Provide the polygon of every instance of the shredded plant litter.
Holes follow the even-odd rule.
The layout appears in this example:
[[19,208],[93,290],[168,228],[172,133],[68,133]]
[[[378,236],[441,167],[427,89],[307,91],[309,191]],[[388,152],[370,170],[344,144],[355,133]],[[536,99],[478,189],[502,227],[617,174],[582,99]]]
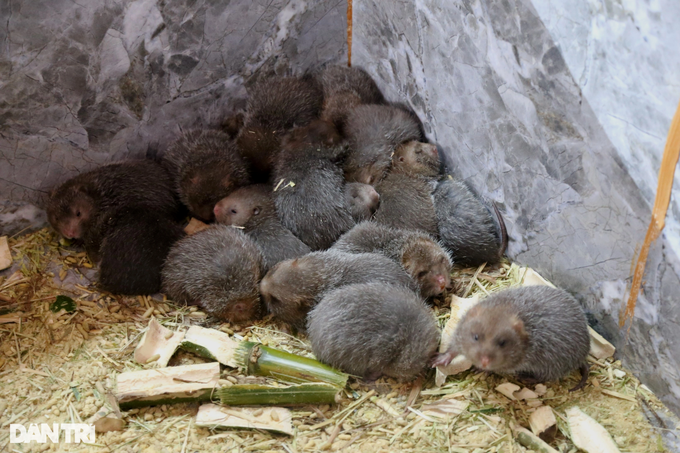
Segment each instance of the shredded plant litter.
[[[153,316],[165,328],[184,331],[195,325],[217,329],[237,340],[247,340],[311,358],[311,348],[304,337],[295,335],[268,317],[249,326],[219,323],[194,307],[178,307],[164,297],[119,297],[94,290],[94,268],[83,251],[58,243],[57,235],[48,228],[8,240],[15,265],[0,278],[0,451],[147,452],[350,451],[373,452],[505,452],[550,451],[521,445],[530,437],[530,416],[539,408],[551,407],[558,428],[551,432],[550,446],[560,452],[577,452],[568,423],[569,409],[577,407],[605,429],[621,452],[664,452],[661,436],[645,418],[642,408],[651,413],[666,410],[656,397],[615,359],[589,359],[591,367],[587,386],[583,391],[567,392],[580,378],[577,370],[566,380],[526,388],[512,377],[491,375],[471,370],[448,377],[441,387],[436,387],[434,370],[412,383],[401,384],[384,378],[369,384],[352,378],[340,393],[338,404],[292,407],[292,435],[258,429],[213,429],[197,426],[196,417],[202,403],[167,404],[118,412],[115,381],[120,373],[153,368],[153,363],[141,365],[134,361],[134,351]],[[441,328],[448,322],[451,295],[464,298],[479,294],[483,296],[520,283],[527,269],[506,262],[490,268],[458,269],[453,274],[454,290],[433,305]],[[108,415],[98,430],[112,430],[97,433],[95,444],[53,443],[10,444],[10,423],[91,423]],[[224,388],[238,383],[279,383],[269,378],[240,375],[240,370],[222,366],[219,381]],[[168,367],[215,362],[181,350],[170,359]],[[269,410],[271,419],[278,422],[283,413],[263,408],[248,409],[254,418]],[[550,417],[550,409],[541,409],[543,415]],[[68,301],[68,296],[75,302],[75,311]]]

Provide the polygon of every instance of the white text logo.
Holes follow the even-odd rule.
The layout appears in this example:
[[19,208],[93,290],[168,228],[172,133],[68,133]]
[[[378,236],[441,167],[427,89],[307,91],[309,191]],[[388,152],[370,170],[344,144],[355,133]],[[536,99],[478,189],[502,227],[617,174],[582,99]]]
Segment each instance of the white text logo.
[[21,424],[10,424],[10,443],[27,443],[33,441],[46,444],[48,437],[52,443],[59,443],[60,431],[64,431],[64,439],[65,443],[95,443],[95,430],[94,425],[84,424],[61,424],[53,423],[51,426],[45,423],[38,425],[33,423],[27,428]]

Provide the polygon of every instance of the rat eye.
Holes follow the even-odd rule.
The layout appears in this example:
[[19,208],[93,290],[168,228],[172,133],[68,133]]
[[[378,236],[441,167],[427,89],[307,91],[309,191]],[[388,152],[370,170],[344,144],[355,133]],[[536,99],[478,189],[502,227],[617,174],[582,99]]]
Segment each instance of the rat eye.
[[79,211],[76,212],[76,217],[80,217],[81,216],[81,212]]
[[417,149],[416,152],[416,154],[422,154],[422,149]]
[[479,339],[479,338],[478,334],[473,334],[473,336],[472,337],[474,341],[478,341]]
[[429,272],[425,271],[422,271],[417,274],[417,278],[420,279],[424,278],[427,274]]
[[235,209],[231,209],[231,213],[236,214],[237,214],[237,211]]
[[497,341],[497,345],[500,347],[504,347],[506,344],[506,340],[504,339]]
[[260,211],[260,208],[257,207],[253,209],[253,215],[259,215]]
[[402,156],[398,158],[399,162],[404,162],[404,157]]

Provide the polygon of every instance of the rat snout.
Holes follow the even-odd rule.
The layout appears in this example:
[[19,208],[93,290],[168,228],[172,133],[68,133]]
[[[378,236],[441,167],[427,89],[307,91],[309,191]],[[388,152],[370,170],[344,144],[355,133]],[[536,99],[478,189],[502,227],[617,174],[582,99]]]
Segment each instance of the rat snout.
[[438,152],[436,145],[432,144],[428,144],[425,148],[426,152],[432,156],[437,158],[439,157]]
[[220,216],[221,212],[221,207],[219,203],[214,206],[213,211],[214,217],[217,218]]
[[444,276],[440,274],[435,277],[436,282],[438,286],[440,292],[443,292],[446,288],[447,284],[445,276]]
[[482,355],[480,359],[480,365],[482,369],[486,369],[488,368],[491,361],[490,357],[487,355]]

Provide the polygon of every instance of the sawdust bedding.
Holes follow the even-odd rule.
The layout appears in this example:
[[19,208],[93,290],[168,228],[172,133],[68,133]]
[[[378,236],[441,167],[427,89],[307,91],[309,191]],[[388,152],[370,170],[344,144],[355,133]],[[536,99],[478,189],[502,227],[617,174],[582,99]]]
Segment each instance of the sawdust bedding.
[[[55,232],[45,229],[9,240],[15,265],[0,276],[0,451],[187,452],[303,451],[420,452],[530,452],[517,442],[510,428],[515,424],[528,427],[528,417],[538,404],[552,407],[557,417],[558,433],[551,445],[561,452],[575,452],[564,415],[567,408],[576,405],[605,427],[623,452],[663,452],[661,437],[643,415],[642,406],[653,413],[663,407],[650,391],[613,359],[591,361],[590,379],[584,391],[567,393],[578,379],[578,371],[561,383],[549,383],[543,396],[536,400],[511,401],[494,389],[503,382],[516,382],[511,378],[470,371],[450,377],[440,389],[434,386],[434,371],[413,383],[399,384],[387,378],[368,384],[351,379],[339,404],[293,408],[293,437],[256,430],[210,430],[193,425],[199,404],[181,404],[135,409],[121,413],[126,423],[124,430],[97,434],[95,444],[9,444],[9,423],[78,423],[109,407],[118,373],[144,368],[133,361],[133,352],[151,316],[172,330],[191,325],[214,327],[240,339],[248,339],[303,355],[312,355],[305,338],[296,338],[268,318],[249,326],[219,323],[193,307],[178,307],[161,297],[116,297],[93,290],[94,270],[83,251],[59,245]],[[454,270],[455,294],[461,297],[494,291],[517,283],[517,266],[505,262],[493,268]],[[50,312],[50,305],[60,293],[74,297],[79,308],[72,314]],[[442,327],[448,319],[450,294],[433,306]],[[169,365],[199,363],[205,360],[180,351]],[[251,379],[240,376],[236,370],[225,369],[223,378],[235,382]]]

